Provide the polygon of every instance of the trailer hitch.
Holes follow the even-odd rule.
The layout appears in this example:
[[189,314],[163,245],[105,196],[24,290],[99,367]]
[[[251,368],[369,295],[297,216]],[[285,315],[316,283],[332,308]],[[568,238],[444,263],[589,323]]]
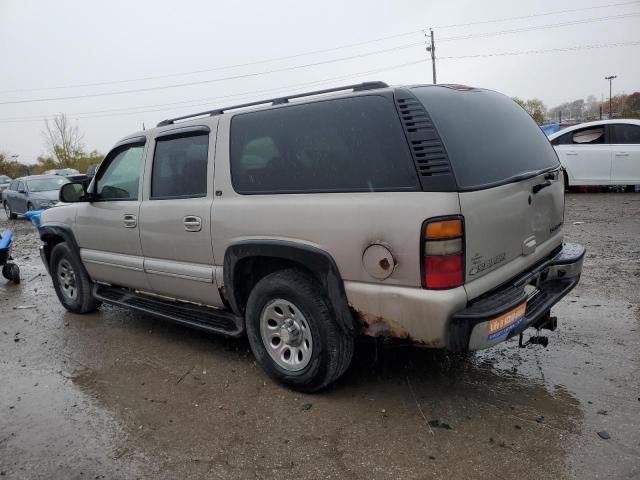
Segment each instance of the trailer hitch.
[[521,332],[519,335],[519,347],[524,348],[530,345],[541,345],[545,348],[547,348],[549,341],[548,337],[544,336],[540,336],[538,333],[539,331],[538,329],[535,336],[530,337],[527,342],[523,342],[524,335]]
[[524,343],[524,337],[523,333],[519,333],[519,347],[523,348],[530,345],[541,345],[545,348],[547,348],[549,341],[548,337],[540,335],[540,330],[545,329],[543,330],[555,331],[557,328],[557,316],[552,316],[548,312],[535,326],[537,333]]

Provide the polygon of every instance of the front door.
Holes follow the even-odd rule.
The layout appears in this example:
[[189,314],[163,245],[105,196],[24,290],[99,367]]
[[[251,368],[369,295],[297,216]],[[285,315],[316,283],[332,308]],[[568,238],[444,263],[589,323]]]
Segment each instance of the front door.
[[143,259],[139,234],[140,180],[144,162],[145,138],[141,137],[134,142],[118,146],[107,155],[96,176],[91,190],[94,196],[93,201],[78,204],[74,233],[79,244],[82,261],[92,279],[114,285],[144,290],[149,290],[143,267]]
[[27,211],[27,191],[26,182],[19,180],[17,186],[17,190],[14,194],[12,202],[12,210],[16,213],[23,213]]
[[567,140],[558,145],[556,149],[562,163],[572,176],[572,185],[609,185],[611,180],[611,165],[612,159],[610,145],[605,144],[605,127],[601,125],[577,130],[567,134]]
[[215,139],[215,122],[213,132],[206,126],[180,128],[158,133],[154,140],[152,159],[146,167],[144,196],[140,211],[141,244],[144,255],[144,268],[153,293],[211,306],[221,306],[222,302],[214,279],[214,261],[211,237],[211,211],[213,200],[213,161],[209,162],[208,157],[213,158]]
[[612,151],[612,184],[629,185],[635,185],[640,184],[640,125],[624,124],[614,124],[609,126],[611,131]]

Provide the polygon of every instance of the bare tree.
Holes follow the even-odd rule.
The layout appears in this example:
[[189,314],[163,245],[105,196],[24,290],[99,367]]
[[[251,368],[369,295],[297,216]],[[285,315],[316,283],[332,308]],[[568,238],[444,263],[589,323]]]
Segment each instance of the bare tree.
[[60,168],[68,167],[72,165],[75,159],[82,155],[84,149],[83,140],[83,136],[80,132],[77,124],[72,124],[66,115],[62,113],[54,117],[52,121],[45,120],[45,128],[42,132],[43,139],[48,153],[55,161]]

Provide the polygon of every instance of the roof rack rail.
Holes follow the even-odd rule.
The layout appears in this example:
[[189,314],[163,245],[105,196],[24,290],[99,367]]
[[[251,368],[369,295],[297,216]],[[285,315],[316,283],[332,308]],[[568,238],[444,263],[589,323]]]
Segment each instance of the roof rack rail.
[[219,115],[231,110],[254,106],[269,104],[276,105],[288,103],[288,100],[329,93],[351,90],[355,92],[384,88],[389,86],[384,82],[376,81],[362,83],[313,91],[304,93],[246,103],[187,115],[164,120],[158,123],[157,127],[165,126],[173,124],[179,121],[197,117],[208,116],[214,116]]

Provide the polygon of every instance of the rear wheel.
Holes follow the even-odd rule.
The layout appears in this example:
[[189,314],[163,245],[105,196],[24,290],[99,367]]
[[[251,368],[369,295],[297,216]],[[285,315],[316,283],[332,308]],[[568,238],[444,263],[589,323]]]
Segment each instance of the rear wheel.
[[10,206],[9,206],[8,202],[5,201],[4,204],[5,213],[6,213],[8,219],[14,220],[17,219],[17,214],[13,213]]
[[563,171],[563,175],[564,181],[565,192],[569,192],[571,191],[571,187],[569,183],[569,180],[568,175],[566,171]]
[[27,210],[29,211],[33,211],[34,209],[33,205],[30,203],[28,203],[27,206]]
[[249,296],[246,313],[247,334],[253,352],[258,362],[267,373],[277,381],[297,390],[309,392],[321,389],[339,378],[347,369],[353,356],[354,338],[342,331],[336,322],[327,298],[311,276],[299,270],[283,270],[268,275],[258,282]]
[[97,301],[93,296],[92,288],[93,284],[82,267],[76,255],[75,256],[67,244],[63,242],[55,246],[51,254],[50,263],[51,276],[53,281],[54,288],[59,299],[63,306],[68,310],[75,313],[88,313],[94,311],[100,306],[101,302]]

